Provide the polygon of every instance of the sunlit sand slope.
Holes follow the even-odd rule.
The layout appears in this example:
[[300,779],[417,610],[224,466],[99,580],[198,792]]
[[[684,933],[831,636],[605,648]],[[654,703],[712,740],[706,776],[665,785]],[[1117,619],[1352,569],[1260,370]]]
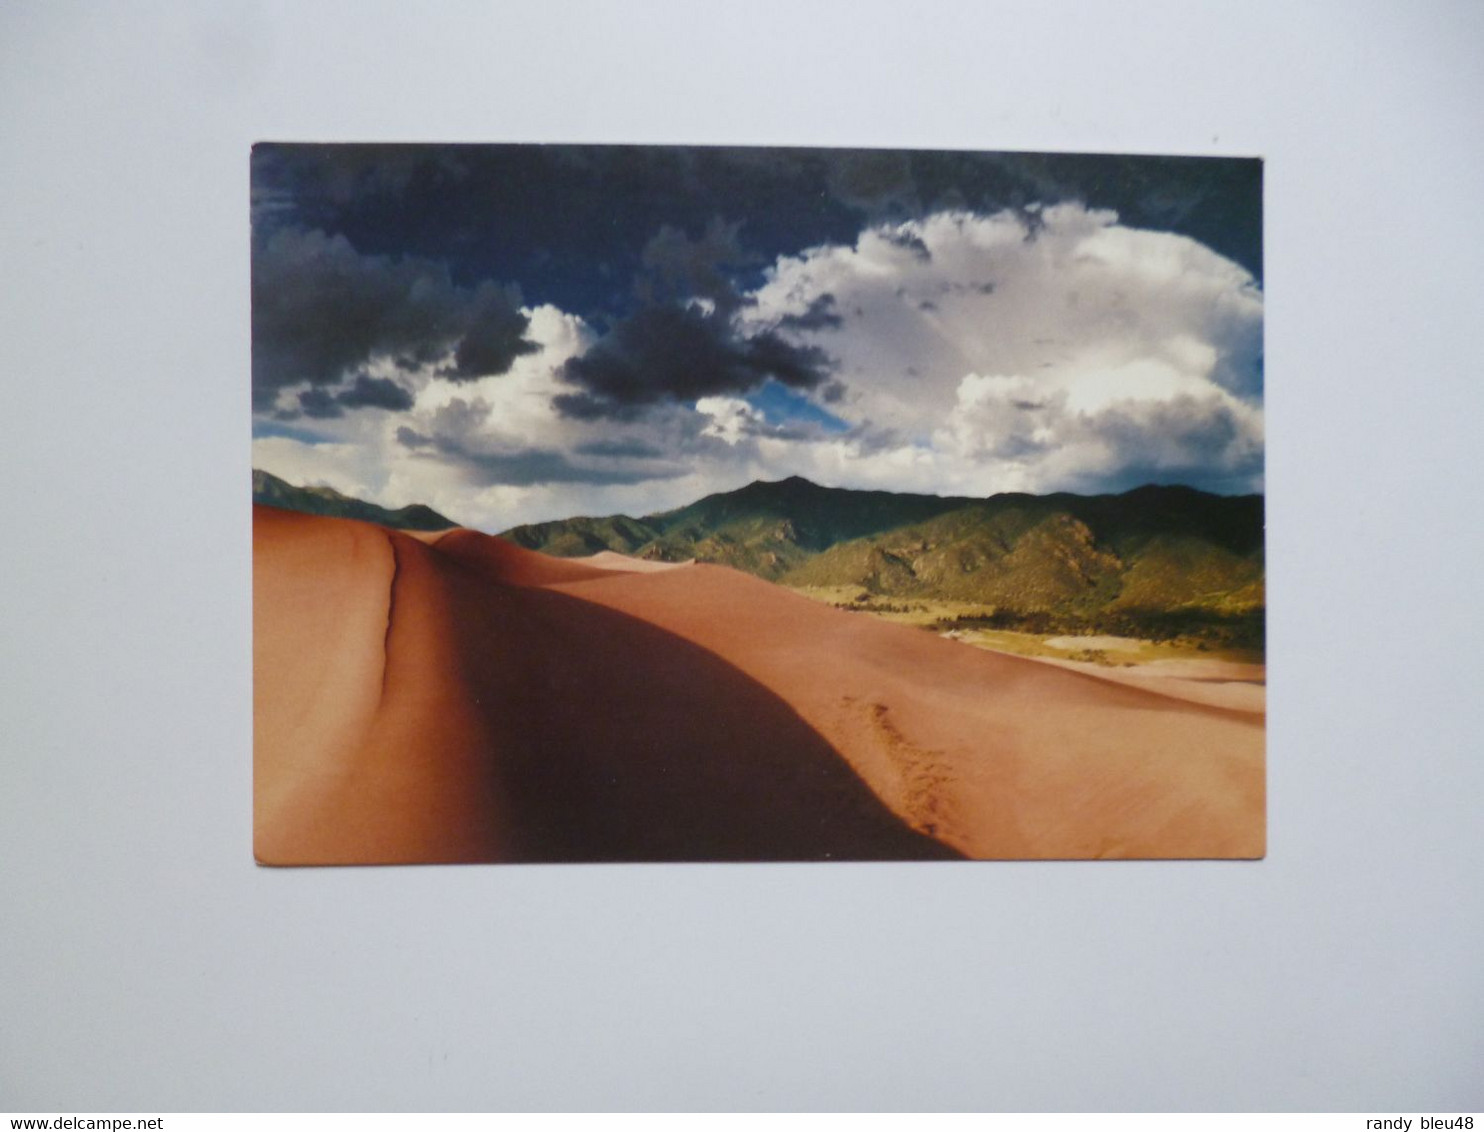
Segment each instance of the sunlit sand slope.
[[1260,856],[1264,848],[1262,717],[1192,703],[1027,660],[982,652],[923,632],[827,608],[746,575],[711,565],[655,570],[550,558],[468,530],[417,538],[369,525],[255,507],[255,846],[264,863],[838,859],[955,857]]

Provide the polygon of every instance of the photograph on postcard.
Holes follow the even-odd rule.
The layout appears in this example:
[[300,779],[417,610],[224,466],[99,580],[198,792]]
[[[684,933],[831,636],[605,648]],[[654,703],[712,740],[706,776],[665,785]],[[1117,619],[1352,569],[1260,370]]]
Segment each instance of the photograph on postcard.
[[1262,170],[1259,159],[947,151],[627,146],[260,143],[251,154],[254,854],[264,864],[1262,858],[1266,838]]

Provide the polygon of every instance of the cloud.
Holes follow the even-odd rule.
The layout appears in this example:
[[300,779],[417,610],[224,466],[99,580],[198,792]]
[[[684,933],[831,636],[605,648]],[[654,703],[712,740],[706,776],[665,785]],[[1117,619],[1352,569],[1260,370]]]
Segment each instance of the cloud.
[[332,414],[328,403],[313,388],[339,384],[381,359],[392,359],[404,369],[413,369],[454,354],[448,377],[462,381],[507,371],[515,359],[536,348],[523,337],[526,325],[518,291],[487,282],[471,289],[454,285],[445,265],[425,259],[359,254],[346,237],[290,227],[276,231],[254,249],[252,269],[254,410],[271,411],[281,390],[307,383],[311,388],[308,402],[299,401],[307,415]]
[[556,376],[566,361],[590,346],[594,336],[581,320],[547,306],[530,311],[530,338],[539,345],[536,353],[520,358],[507,375],[462,384],[437,375],[418,390],[415,406],[381,437],[387,462],[394,467],[406,467],[411,460],[420,466],[415,475],[426,481],[434,475],[475,488],[630,484],[674,478],[686,469],[676,458],[678,445],[674,419],[658,419],[629,431],[606,420],[592,424],[565,418],[551,405],[554,394],[565,388]]
[[637,421],[652,405],[688,404],[707,397],[744,394],[771,379],[794,389],[813,389],[824,383],[832,364],[824,350],[783,337],[777,330],[840,325],[830,296],[818,296],[806,310],[785,315],[778,327],[751,325],[744,334],[736,316],[756,300],[736,284],[738,272],[759,262],[739,241],[740,225],[714,217],[697,240],[672,226],[663,226],[644,246],[641,271],[633,287],[640,306],[616,324],[586,352],[570,359],[560,373],[564,382],[577,388],[557,394],[553,403],[562,415],[581,420]]
[[453,372],[444,374],[454,380],[466,381],[486,376],[497,376],[507,372],[516,358],[536,351],[538,346],[524,337],[529,321],[521,309],[521,296],[518,288],[485,283],[480,286],[469,299],[467,314],[467,329],[455,348]]
[[[1249,272],[1190,238],[1125,227],[1112,212],[1060,205],[982,215],[955,210],[904,223],[867,226],[852,245],[825,245],[777,261],[739,319],[746,326],[777,328],[794,344],[818,347],[837,360],[830,410],[856,426],[895,432],[945,482],[966,490],[1100,490],[1142,476],[1223,484],[1229,491],[1261,485],[1263,295]],[[830,309],[851,313],[835,325],[811,317],[827,295]]]
[[338,394],[336,399],[341,405],[351,408],[372,407],[395,411],[411,409],[415,401],[409,390],[389,378],[376,378],[363,373],[358,374],[352,386]]
[[[1079,405],[1067,389],[1048,391],[1032,379],[1015,376],[967,375],[959,385],[957,405],[934,436],[934,447],[972,467],[992,468],[1008,490],[1116,491],[1151,482],[1174,482],[1239,490],[1261,474],[1263,449],[1260,410],[1216,389],[1186,381],[1173,371],[1151,375],[1166,391],[1128,386],[1129,397],[1111,396]],[[1123,375],[1123,381],[1138,381],[1137,376]]]
[[577,454],[618,458],[653,459],[662,457],[666,453],[653,445],[636,439],[624,440],[611,440],[603,439],[579,443],[574,450]]
[[738,290],[733,280],[735,271],[758,263],[757,257],[744,251],[739,241],[740,223],[729,223],[714,217],[698,240],[692,240],[680,229],[666,224],[647,242],[641,254],[642,271],[635,284],[636,296],[647,306],[666,302],[683,304],[690,300],[705,300],[710,312],[727,317],[749,300]]
[[299,412],[308,417],[321,420],[337,418],[343,416],[343,410],[337,398],[322,388],[311,388],[301,392],[298,397]]
[[[529,336],[541,349],[518,359],[507,375],[460,384],[437,375],[436,367],[418,375],[412,408],[400,414],[354,413],[317,423],[314,435],[287,435],[280,424],[265,420],[253,448],[254,464],[294,482],[323,482],[391,508],[420,501],[462,522],[495,532],[522,523],[578,514],[647,513],[665,509],[772,474],[764,444],[807,448],[802,429],[769,421],[765,410],[754,408],[760,423],[734,446],[705,432],[710,418],[689,405],[672,402],[648,405],[640,418],[628,423],[607,417],[589,422],[562,415],[551,405],[554,394],[569,389],[557,376],[566,360],[587,350],[596,338],[580,318],[546,306],[531,309]],[[815,436],[822,426],[809,424]]]
[[450,168],[457,162],[453,151],[438,147],[353,144],[306,144],[260,143],[252,148],[252,182],[255,199],[307,197],[344,207],[365,200],[403,194],[421,170],[436,166]]
[[[746,287],[727,269],[709,277],[739,243],[738,229],[720,224],[696,241],[674,235],[650,240],[649,301],[601,335],[581,317],[550,305],[524,309],[526,351],[503,374],[462,379],[455,371],[453,345],[431,362],[389,353],[332,383],[294,389],[316,413],[314,439],[265,434],[253,445],[256,463],[295,482],[316,478],[393,508],[416,500],[488,530],[576,514],[653,513],[757,479],[799,474],[832,485],[974,495],[1006,490],[1111,492],[1147,482],[1181,482],[1224,492],[1262,489],[1262,292],[1248,271],[1192,239],[1128,227],[1110,212],[1064,205],[983,215],[959,209],[907,222],[868,224],[851,239],[777,258]],[[354,412],[340,398],[405,400],[377,380],[402,389],[413,404],[394,412]]]
[[585,465],[554,449],[529,447],[505,451],[476,449],[459,437],[443,435],[426,436],[406,426],[397,429],[397,438],[402,445],[425,457],[436,458],[456,465],[469,482],[482,487],[501,485],[520,487],[553,484],[631,484],[678,476],[684,472],[680,468],[604,467]]
[[823,348],[789,341],[770,328],[755,328],[751,334],[740,334],[732,320],[720,310],[707,311],[696,305],[666,305],[645,307],[620,322],[585,353],[567,361],[561,372],[562,381],[579,388],[556,396],[554,403],[562,414],[587,421],[607,417],[632,420],[643,407],[665,402],[688,403],[703,397],[745,393],[771,378],[790,388],[811,389],[823,384],[830,371],[830,360]]
[[377,408],[394,411],[410,409],[414,403],[414,398],[410,391],[393,380],[360,373],[349,386],[334,392],[329,388],[313,386],[298,393],[295,410],[279,410],[275,415],[276,420],[295,420],[301,415],[316,420],[330,420],[343,417],[345,408]]
[[702,431],[702,435],[716,438],[731,446],[736,446],[744,437],[757,434],[765,425],[764,414],[744,400],[732,397],[706,397],[696,403],[696,410],[709,419]]
[[839,314],[835,295],[826,292],[812,297],[803,311],[786,313],[778,321],[779,329],[791,331],[806,331],[838,328],[843,325],[843,317]]
[[830,191],[842,202],[865,213],[872,221],[890,216],[900,217],[917,213],[920,208],[917,186],[912,171],[910,153],[892,150],[840,150],[823,151],[828,168],[827,181]]
[[[384,502],[385,472],[380,453],[376,447],[353,441],[340,442],[310,441],[295,437],[273,435],[254,438],[252,444],[252,462],[254,467],[263,469],[295,485],[305,486],[324,485],[351,496],[377,502]],[[397,502],[396,507],[419,500],[408,499]]]
[[530,433],[518,437],[495,421],[496,405],[487,400],[454,397],[420,418],[420,429],[401,424],[394,433],[397,444],[421,458],[437,460],[477,486],[526,486],[548,484],[629,484],[673,478],[684,473],[684,467],[666,456],[664,449],[633,439],[606,439],[576,443],[559,428],[533,429],[539,442],[531,443]]

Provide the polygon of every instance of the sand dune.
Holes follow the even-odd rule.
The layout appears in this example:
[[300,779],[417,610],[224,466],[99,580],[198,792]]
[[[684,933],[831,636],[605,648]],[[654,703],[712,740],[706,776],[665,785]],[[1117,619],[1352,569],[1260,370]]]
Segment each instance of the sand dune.
[[675,563],[643,559],[605,550],[590,556],[575,560],[584,564],[603,569],[627,572],[655,572],[669,570],[692,565],[694,560]]
[[1036,662],[1085,673],[1098,678],[1145,689],[1154,693],[1195,703],[1224,708],[1259,716],[1266,715],[1265,666],[1258,664],[1197,660],[1159,660],[1125,667],[1101,665],[1052,657],[1034,657]]
[[255,509],[255,845],[259,860],[279,864],[336,862],[852,859],[953,857],[1260,856],[1263,850],[1263,732],[1260,717],[1190,703],[1037,662],[970,649],[924,632],[830,609],[746,575],[712,565],[653,570],[549,558],[464,529],[425,541],[372,525]]

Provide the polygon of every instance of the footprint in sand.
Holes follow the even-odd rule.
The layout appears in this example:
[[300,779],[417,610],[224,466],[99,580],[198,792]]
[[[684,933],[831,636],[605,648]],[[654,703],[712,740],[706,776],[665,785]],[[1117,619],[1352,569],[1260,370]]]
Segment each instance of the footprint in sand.
[[[919,747],[904,736],[893,719],[888,705],[873,701],[863,707],[872,729],[901,777],[903,792],[903,817],[917,829],[940,839],[951,839],[959,827],[958,815],[952,792],[956,777],[944,751]],[[857,701],[847,696],[847,701],[854,707]]]

